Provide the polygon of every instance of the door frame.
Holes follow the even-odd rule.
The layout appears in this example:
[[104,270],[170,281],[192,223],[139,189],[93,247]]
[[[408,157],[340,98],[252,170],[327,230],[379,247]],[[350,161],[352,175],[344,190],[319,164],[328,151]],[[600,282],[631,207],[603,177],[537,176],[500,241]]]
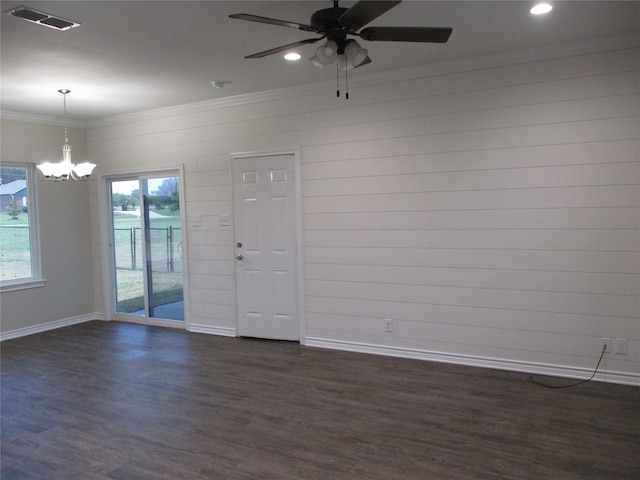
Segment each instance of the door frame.
[[[302,216],[302,196],[300,158],[300,154],[299,149],[294,149],[273,151],[245,152],[231,153],[230,157],[229,172],[232,191],[232,204],[234,197],[233,164],[234,160],[239,159],[267,157],[281,155],[293,155],[294,164],[295,199],[296,211],[295,225],[296,233],[296,243],[297,253],[296,258],[297,266],[296,270],[297,278],[296,286],[297,292],[297,303],[299,323],[299,330],[300,344],[305,345],[306,341],[305,293],[304,284],[304,262],[303,239]],[[238,336],[238,309],[237,286],[237,269],[234,267],[235,303],[235,308],[236,312],[235,317],[235,335]],[[233,240],[231,254],[235,255],[235,250],[234,246],[237,242],[235,224],[232,224]],[[236,207],[232,205],[232,210]]]
[[[184,169],[183,165],[172,167],[165,167],[154,169],[118,170],[104,172],[98,176],[98,198],[102,276],[103,286],[102,290],[104,306],[104,319],[108,321],[112,320],[189,330],[190,324],[188,274],[188,249],[184,180]],[[184,320],[170,320],[145,317],[116,312],[115,300],[115,274],[112,267],[115,261],[113,251],[112,236],[112,216],[110,211],[111,201],[108,185],[110,181],[150,175],[157,176],[165,174],[175,174],[177,171],[179,179],[179,199],[181,212],[180,221],[182,241],[183,275]]]

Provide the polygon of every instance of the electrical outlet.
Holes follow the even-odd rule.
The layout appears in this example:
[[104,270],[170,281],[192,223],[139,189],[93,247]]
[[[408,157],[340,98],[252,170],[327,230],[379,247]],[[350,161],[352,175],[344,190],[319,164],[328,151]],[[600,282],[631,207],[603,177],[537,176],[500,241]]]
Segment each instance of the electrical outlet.
[[616,338],[614,343],[615,353],[617,355],[626,355],[627,353],[627,339]]
[[606,353],[611,353],[612,350],[611,346],[611,342],[612,344],[611,338],[601,338],[601,352],[603,348],[605,352]]
[[388,318],[386,318],[385,321],[385,333],[392,333],[393,331],[393,320]]

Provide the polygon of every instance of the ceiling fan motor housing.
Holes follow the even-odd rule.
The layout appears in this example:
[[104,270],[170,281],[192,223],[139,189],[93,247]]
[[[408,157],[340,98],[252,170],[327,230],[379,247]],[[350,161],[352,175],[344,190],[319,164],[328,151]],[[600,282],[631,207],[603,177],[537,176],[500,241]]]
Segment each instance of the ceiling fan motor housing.
[[339,53],[342,53],[347,35],[349,33],[349,29],[340,24],[338,20],[348,9],[343,7],[335,7],[317,11],[312,14],[310,23],[318,32],[326,34],[327,39],[336,42],[339,48]]
[[313,13],[311,17],[311,25],[319,31],[324,32],[334,29],[339,29],[343,28],[338,21],[338,18],[344,14],[349,9],[342,7],[336,7],[319,10]]

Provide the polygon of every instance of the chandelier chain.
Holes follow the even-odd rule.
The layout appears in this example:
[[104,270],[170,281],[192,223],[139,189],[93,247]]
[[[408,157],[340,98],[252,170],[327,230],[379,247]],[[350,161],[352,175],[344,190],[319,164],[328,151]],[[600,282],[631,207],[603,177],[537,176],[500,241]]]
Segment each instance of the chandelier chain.
[[66,143],[68,143],[68,134],[67,129],[68,123],[67,114],[67,110],[66,95],[71,92],[70,91],[65,89],[57,90],[60,92],[59,93],[63,94],[63,110],[64,114],[63,118],[64,122],[65,142]]

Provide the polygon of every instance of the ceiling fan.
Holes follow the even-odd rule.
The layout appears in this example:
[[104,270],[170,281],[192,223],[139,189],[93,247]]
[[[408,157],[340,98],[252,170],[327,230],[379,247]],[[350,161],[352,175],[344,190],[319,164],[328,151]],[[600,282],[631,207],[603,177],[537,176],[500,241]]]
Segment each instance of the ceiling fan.
[[333,7],[317,11],[311,15],[310,24],[305,24],[242,13],[229,15],[231,18],[291,28],[321,34],[319,38],[309,38],[249,55],[244,58],[260,58],[292,49],[296,47],[317,42],[326,38],[327,40],[310,60],[315,65],[322,68],[338,60],[340,69],[348,70],[371,62],[367,50],[362,48],[356,41],[347,36],[356,36],[363,40],[374,41],[415,42],[442,43],[447,42],[452,32],[452,28],[444,27],[363,27],[401,2],[402,1],[370,1],[360,0],[350,8],[338,7],[338,1],[333,2]]

